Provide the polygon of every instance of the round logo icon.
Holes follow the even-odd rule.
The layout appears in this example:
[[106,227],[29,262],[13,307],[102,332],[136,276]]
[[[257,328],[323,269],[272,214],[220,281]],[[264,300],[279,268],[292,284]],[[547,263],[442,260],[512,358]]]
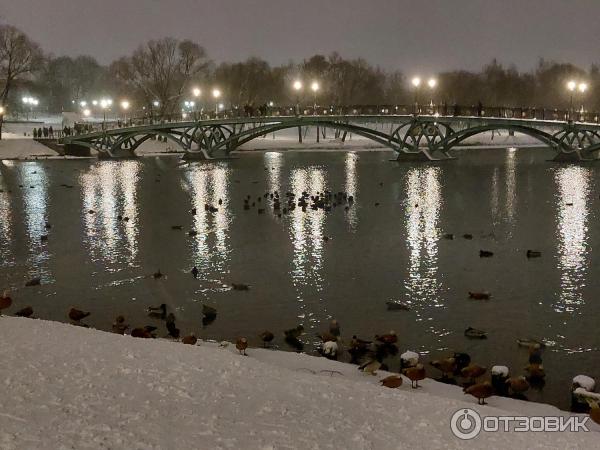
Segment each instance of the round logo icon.
[[475,438],[480,433],[482,426],[482,421],[480,415],[475,410],[468,408],[464,409],[461,409],[455,412],[451,418],[451,422],[450,426],[453,434],[460,439],[465,440],[469,440]]

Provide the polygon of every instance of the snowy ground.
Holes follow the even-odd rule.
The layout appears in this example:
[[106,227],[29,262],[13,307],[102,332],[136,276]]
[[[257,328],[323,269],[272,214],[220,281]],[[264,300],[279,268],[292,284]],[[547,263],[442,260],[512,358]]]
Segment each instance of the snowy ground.
[[223,347],[208,343],[191,346],[164,340],[144,340],[58,323],[0,316],[0,383],[0,449],[78,449],[91,448],[132,449],[304,449],[493,448],[594,448],[598,441],[597,431],[586,433],[485,433],[470,441],[461,441],[450,434],[449,417],[458,410],[469,406],[487,415],[563,414],[553,407],[496,397],[488,398],[489,406],[477,406],[475,399],[463,395],[459,388],[425,380],[421,389],[413,390],[407,380],[399,390],[380,387],[378,380],[388,374],[381,372],[374,376],[361,373],[354,366],[299,354],[250,348],[247,357],[238,355],[234,345]]

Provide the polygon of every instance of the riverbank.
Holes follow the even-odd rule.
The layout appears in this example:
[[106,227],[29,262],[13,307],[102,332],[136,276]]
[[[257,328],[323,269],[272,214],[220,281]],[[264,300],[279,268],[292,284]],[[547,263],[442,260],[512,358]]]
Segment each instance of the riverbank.
[[202,342],[195,346],[161,340],[144,340],[53,322],[4,316],[0,318],[2,401],[0,416],[0,446],[4,449],[79,448],[155,449],[162,448],[238,448],[261,449],[303,448],[387,449],[408,448],[479,448],[490,445],[494,448],[591,448],[597,440],[597,433],[483,433],[472,441],[461,441],[450,434],[449,419],[456,410],[468,407],[487,415],[569,415],[551,406],[497,397],[489,398],[487,406],[477,406],[475,399],[463,395],[461,389],[426,379],[419,390],[412,390],[407,378],[399,389],[382,388],[377,381],[387,375],[384,371],[372,376],[361,373],[354,366],[305,355],[264,349],[248,349],[248,357],[240,356],[232,343],[226,346]]

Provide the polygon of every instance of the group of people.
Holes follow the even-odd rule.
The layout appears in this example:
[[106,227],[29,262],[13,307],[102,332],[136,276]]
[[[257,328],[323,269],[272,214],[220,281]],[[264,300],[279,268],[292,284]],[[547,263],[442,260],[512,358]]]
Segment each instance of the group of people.
[[54,138],[54,130],[52,126],[47,127],[39,128],[34,128],[33,131],[33,135],[34,139],[41,138]]
[[245,116],[248,117],[254,117],[257,115],[256,112],[257,110],[259,116],[267,116],[269,111],[269,107],[266,103],[262,104],[257,107],[255,107],[251,104],[248,103],[243,106]]

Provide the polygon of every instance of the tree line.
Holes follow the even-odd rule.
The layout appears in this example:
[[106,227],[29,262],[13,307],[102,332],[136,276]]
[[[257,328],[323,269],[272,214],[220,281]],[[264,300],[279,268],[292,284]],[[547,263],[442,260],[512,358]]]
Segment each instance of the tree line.
[[[244,61],[215,63],[201,45],[195,42],[166,37],[142,43],[132,54],[120,58],[107,65],[100,64],[93,56],[55,56],[45,52],[22,31],[8,24],[0,24],[0,104],[9,114],[27,108],[20,100],[24,94],[36,96],[40,101],[40,108],[51,113],[80,110],[80,102],[107,97],[117,100],[127,98],[135,112],[141,112],[142,108],[164,114],[180,111],[184,100],[192,100],[207,108],[214,107],[211,90],[217,86],[222,93],[221,101],[228,107],[257,106],[272,102],[277,105],[292,105],[298,101],[311,105],[315,102],[322,106],[351,105],[408,105],[415,101],[415,89],[411,82],[413,72],[389,71],[373,65],[362,58],[348,59],[335,52],[329,55],[315,55],[302,61],[275,66],[257,57],[251,57]],[[434,74],[437,83],[434,89],[428,88],[426,77],[418,92],[421,104],[430,102],[465,105],[483,104],[508,107],[569,108],[571,93],[565,88],[569,79],[585,81],[591,88],[584,94],[575,93],[574,105],[578,107],[583,103],[588,110],[600,110],[600,96],[595,94],[594,88],[600,85],[600,67],[593,63],[587,70],[570,64],[540,59],[533,70],[522,72],[513,65],[507,66],[494,59],[478,71],[454,70]],[[303,89],[297,93],[292,87],[296,79],[303,80]],[[320,84],[316,95],[309,87],[314,80]],[[195,99],[191,90],[196,87],[202,90],[202,95]]]

